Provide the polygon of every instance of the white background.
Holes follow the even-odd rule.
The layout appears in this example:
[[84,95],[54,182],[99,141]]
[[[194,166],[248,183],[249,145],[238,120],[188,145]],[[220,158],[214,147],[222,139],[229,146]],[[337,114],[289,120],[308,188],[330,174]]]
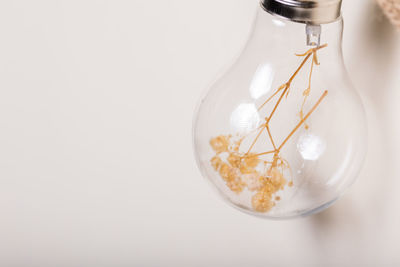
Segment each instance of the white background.
[[267,221],[245,215],[223,203],[200,175],[194,160],[191,143],[192,112],[199,97],[221,69],[234,58],[243,46],[249,32],[254,13],[258,5],[256,0],[158,0],[110,1],[80,0],[34,1],[22,0],[0,2],[0,266],[293,266],[395,266],[400,264],[400,125],[400,34],[389,24],[372,0],[344,0],[343,11],[345,19],[344,54],[349,72],[366,106],[369,123],[369,150],[360,178],[343,198],[325,212],[308,218],[290,221]]

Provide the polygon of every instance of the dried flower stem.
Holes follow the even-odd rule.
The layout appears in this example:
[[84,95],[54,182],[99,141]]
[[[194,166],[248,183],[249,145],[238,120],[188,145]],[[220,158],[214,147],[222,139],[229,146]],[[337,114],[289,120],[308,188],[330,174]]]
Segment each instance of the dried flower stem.
[[251,150],[257,141],[264,129],[264,128],[263,126],[252,143],[250,147],[246,153],[246,155],[250,153]]
[[284,89],[279,99],[269,117],[267,121],[269,121],[274,113],[281,100],[287,91],[290,87],[291,83],[301,69],[307,61],[311,55],[311,53],[308,53],[308,51],[303,55],[306,55],[299,67],[296,70],[294,74],[290,77],[288,81],[280,86],[273,95],[266,100],[258,109],[259,110],[271,100],[277,93],[283,89]]
[[274,154],[278,151],[276,150],[271,150],[273,151],[269,151],[265,152],[252,155],[251,156],[251,157],[255,157],[263,155],[272,154]]
[[276,146],[270,131],[269,124],[270,123],[266,123],[266,127],[264,128],[266,128],[271,142],[275,150],[276,150]]
[[[294,73],[285,84],[280,87],[279,87],[277,91],[280,91],[283,87],[284,89],[280,96],[271,113],[267,120],[267,124],[270,121],[281,101],[286,92],[290,89],[291,84],[293,80],[297,75],[304,65],[313,54],[313,61],[316,61],[316,51],[327,46],[327,44],[323,45],[309,50],[305,53],[297,56],[305,56],[305,57],[299,66]],[[268,102],[271,97],[266,101],[260,106],[263,106]],[[275,93],[272,97],[276,95]]]
[[[303,54],[295,54],[298,56],[305,56],[305,57],[294,73],[291,76],[287,82],[282,85],[275,91],[273,95],[268,98],[258,109],[259,110],[268,103],[271,99],[277,95],[279,91],[283,90],[273,109],[268,117],[266,117],[266,122],[264,125],[267,130],[270,140],[276,152],[279,153],[279,148],[277,149],[274,141],[269,127],[269,123],[272,117],[275,113],[285,94],[288,95],[291,84],[294,79],[300,71],[311,56],[312,56],[311,70],[310,70],[308,87],[305,91],[305,97],[302,104],[300,113],[301,119],[301,124],[303,124],[310,114],[309,113],[307,117],[303,117],[303,108],[310,91],[311,85],[311,80],[314,64],[319,65],[316,52],[320,49],[327,47],[327,44],[326,44],[310,49]],[[245,155],[248,155],[252,149],[262,133],[264,128],[262,128],[258,134]],[[270,154],[269,152],[265,154]]]
[[314,111],[321,102],[323,99],[328,93],[328,91],[324,91],[324,92],[317,102],[316,103],[312,108],[306,115],[297,125],[285,139],[282,143],[278,148],[277,150],[280,151],[280,150],[286,143],[290,138],[298,129],[305,121]]
[[311,65],[309,76],[308,86],[306,90],[303,92],[304,98],[301,109],[303,109],[305,103],[309,95],[311,88],[311,81],[313,70],[314,64],[314,60],[312,60]]
[[[328,45],[324,45],[310,49],[305,53],[297,56],[304,56],[303,60],[286,83],[282,84],[258,109],[258,112],[262,108],[273,98],[281,92],[269,116],[265,118],[265,122],[257,127],[246,135],[240,136],[240,140],[232,140],[233,135],[221,135],[210,140],[210,145],[216,153],[210,162],[215,171],[217,171],[230,190],[238,194],[247,188],[251,192],[257,191],[251,198],[251,204],[254,210],[260,212],[269,212],[281,198],[282,197],[276,195],[279,191],[284,190],[285,186],[293,187],[293,178],[288,182],[287,177],[284,176],[284,170],[289,169],[292,178],[293,175],[289,163],[284,158],[280,156],[280,151],[294,134],[306,121],[316,109],[327,95],[326,90],[307,114],[303,117],[303,108],[309,95],[311,88],[311,79],[314,65],[319,65],[317,57],[316,51]],[[278,147],[277,147],[272,135],[269,123],[285,95],[288,96],[292,82],[306,63],[312,57],[311,67],[308,79],[308,87],[303,93],[304,98],[301,106],[300,117],[300,121],[293,129]],[[273,150],[260,153],[250,153],[263,132],[265,128],[269,139],[273,147]],[[257,134],[246,153],[240,152],[240,146],[243,140],[249,136],[257,133]],[[272,158],[266,160],[259,158],[259,156],[272,154]],[[226,160],[220,157],[220,153],[228,153]],[[260,167],[260,163],[265,164]]]
[[282,90],[284,87],[285,89],[286,84],[284,84],[280,86],[273,94],[273,95],[270,96],[258,109],[258,111],[262,109],[264,106],[265,105],[274,97],[278,94],[278,92]]
[[[301,56],[299,57],[303,56],[316,52],[316,51],[326,47],[329,45],[327,44],[323,44],[323,45],[313,48],[309,49],[309,50],[302,54],[296,54],[296,56]],[[317,65],[319,65],[318,63]]]

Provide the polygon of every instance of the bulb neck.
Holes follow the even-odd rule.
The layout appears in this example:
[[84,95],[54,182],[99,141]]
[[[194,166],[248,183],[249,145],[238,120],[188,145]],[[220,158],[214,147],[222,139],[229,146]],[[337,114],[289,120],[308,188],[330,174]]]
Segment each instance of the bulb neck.
[[343,26],[343,21],[341,16],[333,22],[320,25],[306,24],[287,20],[273,15],[265,11],[263,8],[259,8],[253,25],[253,29],[249,40],[248,45],[255,46],[261,49],[272,49],[272,47],[276,47],[290,49],[298,49],[302,47],[310,47],[321,45],[327,43],[332,50],[340,51],[341,49]]
[[288,19],[292,21],[310,24],[323,24],[332,22],[336,20],[340,17],[341,4],[342,0],[261,0],[261,5],[265,11],[274,15],[282,17]]

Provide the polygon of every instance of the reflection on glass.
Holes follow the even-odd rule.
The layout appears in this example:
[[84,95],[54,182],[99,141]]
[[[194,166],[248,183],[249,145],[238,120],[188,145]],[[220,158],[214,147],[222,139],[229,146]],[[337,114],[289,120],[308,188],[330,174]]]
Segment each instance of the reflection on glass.
[[320,157],[324,152],[326,148],[326,144],[325,141],[318,136],[308,133],[302,135],[299,139],[297,144],[297,148],[299,152],[304,160],[316,160],[320,158]]
[[253,103],[242,103],[233,111],[231,115],[230,122],[232,129],[238,132],[239,133],[248,133],[257,128],[260,124],[261,119],[257,110],[257,109]]
[[283,21],[276,19],[272,19],[272,23],[279,27],[284,27],[286,25]]
[[253,99],[257,99],[262,96],[268,93],[271,89],[271,87],[274,75],[274,71],[271,65],[269,64],[263,64],[257,68],[255,75],[253,77],[250,87],[250,94]]

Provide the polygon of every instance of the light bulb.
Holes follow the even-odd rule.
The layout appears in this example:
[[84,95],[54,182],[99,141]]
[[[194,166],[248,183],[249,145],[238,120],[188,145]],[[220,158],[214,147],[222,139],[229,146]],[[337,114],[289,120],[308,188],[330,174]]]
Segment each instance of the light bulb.
[[193,130],[195,155],[202,173],[225,200],[240,210],[251,214],[274,219],[290,218],[312,214],[322,210],[337,200],[354,181],[361,167],[366,149],[366,125],[364,111],[360,98],[352,86],[344,66],[341,47],[343,23],[340,13],[341,0],[262,0],[250,38],[244,50],[234,64],[211,88],[201,100],[195,115]]

